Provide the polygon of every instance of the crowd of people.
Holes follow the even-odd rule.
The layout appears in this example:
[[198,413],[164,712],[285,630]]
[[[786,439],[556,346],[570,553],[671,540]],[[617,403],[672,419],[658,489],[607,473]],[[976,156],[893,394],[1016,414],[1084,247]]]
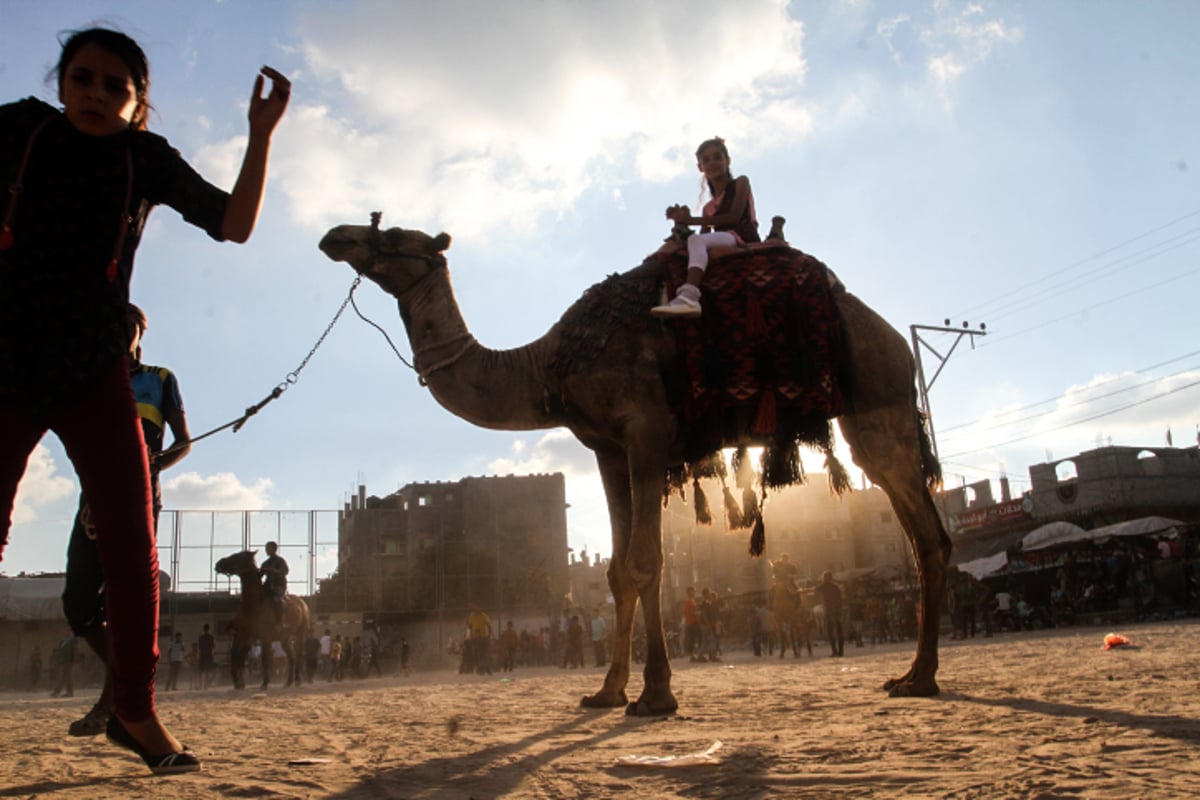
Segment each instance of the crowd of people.
[[510,672],[519,667],[536,667],[557,666],[562,669],[576,669],[587,667],[589,653],[594,667],[607,667],[612,645],[610,639],[611,629],[603,607],[597,607],[590,613],[573,606],[564,607],[561,616],[548,625],[532,630],[526,625],[518,631],[511,619],[498,631],[494,630],[489,616],[473,604],[467,619],[462,640],[450,642],[449,653],[460,660],[458,670],[461,674],[491,674],[495,671]]

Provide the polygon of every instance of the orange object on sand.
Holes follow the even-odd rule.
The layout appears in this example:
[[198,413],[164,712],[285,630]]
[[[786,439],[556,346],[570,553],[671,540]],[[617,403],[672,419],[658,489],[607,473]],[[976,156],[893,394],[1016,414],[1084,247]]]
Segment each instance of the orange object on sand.
[[1123,635],[1113,633],[1109,633],[1104,637],[1103,651],[1125,646],[1132,646],[1133,642]]

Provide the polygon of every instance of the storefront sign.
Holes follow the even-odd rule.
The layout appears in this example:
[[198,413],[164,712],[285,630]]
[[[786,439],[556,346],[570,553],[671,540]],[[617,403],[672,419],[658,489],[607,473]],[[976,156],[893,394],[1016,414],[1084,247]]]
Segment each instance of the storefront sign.
[[1026,497],[982,508],[974,509],[950,515],[950,523],[952,530],[959,531],[987,526],[1019,519],[1032,517],[1033,504],[1030,498]]

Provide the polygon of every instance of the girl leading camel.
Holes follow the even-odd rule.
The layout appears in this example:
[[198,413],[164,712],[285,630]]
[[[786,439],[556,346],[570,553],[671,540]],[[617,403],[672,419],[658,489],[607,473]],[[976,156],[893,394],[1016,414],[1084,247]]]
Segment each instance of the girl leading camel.
[[[284,76],[267,66],[256,79],[249,105],[249,138],[241,169],[232,192],[226,193],[203,180],[163,138],[147,131],[149,72],[146,56],[136,41],[114,30],[91,28],[68,36],[54,72],[62,111],[34,98],[0,106],[0,181],[8,190],[0,234],[0,555],[7,540],[15,494],[31,451],[48,429],[61,438],[91,505],[106,583],[115,709],[106,733],[111,741],[138,754],[155,774],[199,770],[200,762],[160,723],[154,704],[159,602],[158,569],[147,458],[127,367],[128,335],[126,312],[134,255],[151,207],[165,203],[216,240],[247,241],[261,206],[271,137],[288,103],[290,84]],[[262,95],[265,79],[272,81],[269,93]]]

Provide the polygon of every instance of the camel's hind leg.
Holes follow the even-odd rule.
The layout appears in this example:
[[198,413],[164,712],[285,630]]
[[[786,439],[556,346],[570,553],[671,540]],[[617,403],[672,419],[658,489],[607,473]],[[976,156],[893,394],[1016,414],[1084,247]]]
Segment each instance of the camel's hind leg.
[[[912,547],[920,584],[920,595],[917,652],[911,668],[905,675],[887,682],[884,687],[894,696],[933,696],[939,692],[935,677],[938,667],[938,631],[949,551],[949,542],[930,496],[919,458],[914,460],[908,447],[899,446],[910,436],[898,436],[894,425],[879,425],[883,416],[876,411],[867,425],[854,416],[841,418],[841,429],[850,446],[855,463],[863,469],[869,479],[885,491]],[[911,408],[905,415],[912,433],[916,431],[916,411]]]
[[838,421],[856,464],[887,494],[910,543],[915,559],[921,588],[917,651],[909,672],[885,685],[892,695],[931,696],[939,692],[935,678],[938,666],[937,640],[941,605],[951,544],[931,499],[928,479],[937,468],[927,450],[917,414],[913,361],[904,338],[854,296],[843,292],[837,296],[847,347],[846,387],[851,411]]

